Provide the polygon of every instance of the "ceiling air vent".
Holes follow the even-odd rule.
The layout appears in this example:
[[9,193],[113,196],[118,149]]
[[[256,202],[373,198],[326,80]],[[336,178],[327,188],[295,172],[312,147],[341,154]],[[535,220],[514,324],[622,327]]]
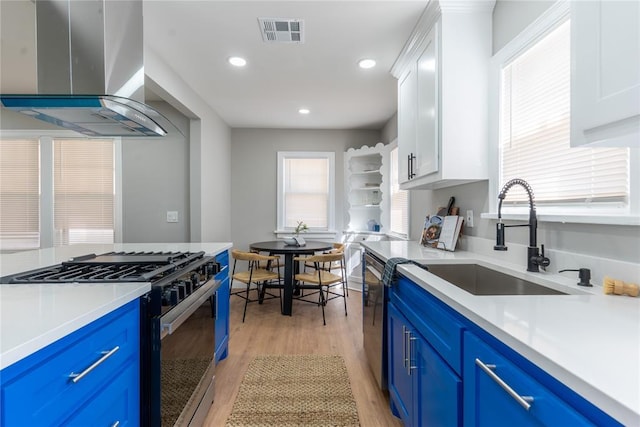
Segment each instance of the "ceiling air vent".
[[300,19],[261,18],[258,18],[263,41],[269,43],[304,43],[303,25],[304,21]]

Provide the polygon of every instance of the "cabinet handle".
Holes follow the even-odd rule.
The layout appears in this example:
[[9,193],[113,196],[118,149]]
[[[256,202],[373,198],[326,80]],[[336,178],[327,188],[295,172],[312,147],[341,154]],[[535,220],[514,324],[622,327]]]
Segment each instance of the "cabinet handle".
[[521,396],[514,390],[492,370],[496,368],[496,365],[492,364],[487,364],[483,363],[480,359],[476,358],[474,363],[477,365],[492,379],[504,390],[513,398],[526,410],[529,411],[534,400],[533,396]]
[[104,351],[100,353],[104,355],[90,366],[80,373],[78,374],[72,372],[68,377],[73,381],[71,382],[76,383],[113,355],[115,353],[119,350],[119,346],[115,346],[111,351]]
[[414,168],[414,162],[416,158],[416,157],[412,152],[409,156],[408,154],[408,162],[409,179],[413,179],[415,177]]
[[417,368],[417,366],[411,364],[412,362],[413,348],[412,342],[417,340],[417,338],[413,336],[411,336],[411,332],[409,330],[409,341],[408,346],[409,344],[408,357],[408,366],[407,370],[409,375],[413,375],[411,371]]
[[403,367],[406,368],[407,366],[408,359],[407,358],[407,335],[408,331],[405,325],[402,326],[403,332],[403,346],[402,351],[403,363]]
[[117,421],[113,423],[112,426],[113,427],[118,427],[120,425],[120,421]]

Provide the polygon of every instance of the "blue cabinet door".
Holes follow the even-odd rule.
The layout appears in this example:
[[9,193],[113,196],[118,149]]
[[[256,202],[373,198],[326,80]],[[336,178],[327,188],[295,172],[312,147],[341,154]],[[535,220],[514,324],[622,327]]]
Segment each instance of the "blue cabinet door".
[[229,255],[228,251],[224,251],[216,256],[216,261],[220,267],[220,271],[216,274],[215,279],[222,282],[214,297],[215,335],[215,364],[227,357],[228,353],[229,329],[229,321],[230,311],[229,300],[230,296],[229,281]]
[[229,280],[227,277],[222,283],[220,287],[216,293],[214,298],[215,312],[215,362],[217,363],[227,357],[228,353],[229,327],[229,317],[230,313],[229,304]]
[[[507,358],[474,335],[466,331],[464,341],[464,427],[509,427],[546,426],[581,427],[594,425],[566,402],[539,383]],[[507,391],[507,387],[523,398],[531,406],[527,409]],[[487,369],[494,373],[496,377],[487,372]],[[497,378],[503,381],[502,386]]]
[[418,426],[437,426],[462,427],[462,380],[444,361],[436,352],[420,335],[412,339],[411,348],[412,354],[410,358],[413,366],[416,366],[417,376],[417,388],[415,405],[417,412]]
[[397,309],[394,304],[389,303],[388,308],[388,337],[389,341],[388,360],[388,384],[389,388],[391,409],[394,414],[403,420],[404,426],[409,426],[414,425],[413,409],[413,380],[409,373],[408,362],[408,342],[407,338],[408,328],[408,323],[404,317]]

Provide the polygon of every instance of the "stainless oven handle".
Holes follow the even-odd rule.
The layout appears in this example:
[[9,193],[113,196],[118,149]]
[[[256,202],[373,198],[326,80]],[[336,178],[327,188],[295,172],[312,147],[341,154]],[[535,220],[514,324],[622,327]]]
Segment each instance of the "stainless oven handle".
[[161,317],[161,339],[165,337],[166,335],[171,334],[195,312],[216,290],[220,283],[220,281],[211,279],[200,287],[171,310]]

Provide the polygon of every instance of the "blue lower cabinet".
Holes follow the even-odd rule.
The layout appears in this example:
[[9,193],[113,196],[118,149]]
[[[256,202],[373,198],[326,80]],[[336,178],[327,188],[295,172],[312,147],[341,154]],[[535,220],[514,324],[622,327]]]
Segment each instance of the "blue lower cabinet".
[[214,297],[215,334],[215,364],[224,359],[228,356],[229,328],[229,318],[230,314],[229,299],[230,292],[229,285],[229,256],[228,251],[224,251],[216,256],[216,261],[220,267],[220,271],[216,274],[215,279],[222,282]]
[[389,361],[389,387],[392,412],[403,420],[404,426],[461,426],[462,381],[419,332],[402,314],[394,304],[389,303],[388,322],[390,344]]
[[78,425],[112,425],[118,420],[120,425],[138,425],[140,421],[140,300],[135,300],[100,318],[1,371],[0,426],[54,426],[71,424]]
[[415,343],[415,358],[418,368],[418,402],[417,406],[419,423],[415,425],[426,426],[449,426],[454,427],[462,425],[462,396],[463,388],[461,379],[443,360],[433,348],[422,339],[417,339]]
[[390,303],[388,306],[388,340],[389,344],[388,365],[388,385],[390,396],[391,407],[393,414],[402,419],[403,423],[407,426],[414,424],[413,392],[413,383],[407,365],[408,361],[407,352],[407,342],[408,322],[404,316],[396,309],[395,305]]
[[568,427],[577,426],[594,426],[591,422],[557,395],[552,392],[507,358],[471,333],[467,332],[464,339],[464,417],[465,427],[558,426]]

